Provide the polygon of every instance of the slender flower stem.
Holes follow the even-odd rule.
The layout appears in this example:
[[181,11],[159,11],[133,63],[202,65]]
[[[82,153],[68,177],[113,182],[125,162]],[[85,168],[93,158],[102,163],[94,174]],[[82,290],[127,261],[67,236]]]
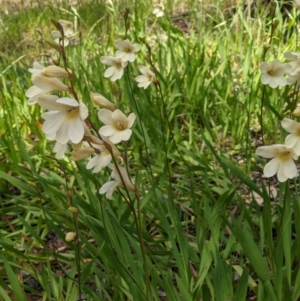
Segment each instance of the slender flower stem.
[[130,71],[128,67],[127,70],[126,74],[130,89],[131,94],[133,98],[136,111],[138,116],[138,120],[140,124],[141,130],[142,132],[143,142],[145,146],[145,151],[148,163],[150,173],[150,177],[152,182],[153,187],[155,182],[154,180],[152,168],[150,162],[150,157],[148,151],[144,127],[141,120],[140,116],[141,116],[137,102],[134,96],[132,85],[129,74]]

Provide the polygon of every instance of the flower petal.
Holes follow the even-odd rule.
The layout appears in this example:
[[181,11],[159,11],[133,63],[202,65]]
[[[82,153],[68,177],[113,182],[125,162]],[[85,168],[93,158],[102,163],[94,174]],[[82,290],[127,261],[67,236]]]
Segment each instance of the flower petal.
[[285,175],[284,170],[284,165],[282,164],[280,164],[277,174],[278,181],[280,182],[284,182],[289,178]]
[[257,148],[256,150],[256,154],[264,158],[271,158],[275,157],[277,152],[277,148],[273,145],[269,146],[262,146]]
[[285,118],[281,121],[282,128],[283,127],[287,132],[291,133],[295,133],[299,128],[300,130],[300,124],[297,122],[291,119]]
[[98,113],[98,118],[99,116],[100,122],[101,120],[104,124],[109,125],[113,124],[114,121],[112,117],[111,118],[112,114],[112,111],[111,111],[107,109],[100,109]]
[[278,158],[274,158],[269,162],[268,162],[264,168],[263,172],[266,177],[271,177],[275,175],[278,171],[279,168],[281,164],[281,162]]
[[104,136],[109,137],[115,134],[116,133],[116,129],[111,125],[105,125],[107,126],[102,126],[99,131],[99,134]]
[[296,165],[293,159],[288,160],[283,163],[282,162],[284,173],[286,177],[291,179],[297,176],[298,173]]

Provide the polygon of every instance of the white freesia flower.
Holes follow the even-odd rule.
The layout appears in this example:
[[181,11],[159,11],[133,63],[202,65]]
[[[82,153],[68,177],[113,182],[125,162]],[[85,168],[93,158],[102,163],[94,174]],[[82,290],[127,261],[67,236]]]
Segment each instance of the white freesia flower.
[[297,73],[299,70],[300,72],[300,53],[294,52],[286,52],[284,55],[284,57],[290,61],[289,63],[291,66],[292,67],[290,72],[292,73],[290,74]]
[[132,133],[131,128],[134,122],[136,117],[134,113],[132,113],[127,117],[118,109],[113,112],[109,110],[105,109],[101,109],[98,113],[99,118],[105,125],[100,128],[99,133],[103,136],[108,137],[111,142],[116,144],[122,141],[128,141]]
[[101,56],[101,61],[103,64],[111,66],[104,72],[104,77],[107,78],[111,77],[111,81],[115,81],[119,79],[123,76],[124,68],[127,66],[128,62],[125,62],[118,58],[117,58],[110,56],[103,56],[102,58]]
[[300,85],[300,68],[298,71],[294,73],[293,71],[289,76],[288,76],[286,80],[288,86],[289,85],[296,84],[296,88],[299,89]]
[[80,103],[73,99],[67,97],[56,99],[56,103],[51,102],[50,101],[48,105],[53,109],[48,112],[41,114],[45,121],[42,128],[43,132],[48,136],[48,139],[56,140],[58,143],[63,144],[67,143],[69,140],[75,144],[79,143],[82,139],[84,135],[84,125],[83,121],[87,118],[88,114],[88,110],[85,104],[81,102]]
[[157,3],[153,5],[153,8],[152,13],[157,17],[162,17],[164,14],[164,5],[161,3]]
[[118,168],[110,163],[109,166],[112,169],[111,178],[115,180],[111,181],[110,181],[106,183],[100,188],[99,193],[102,194],[106,193],[106,198],[111,200],[112,198],[112,194],[117,188],[118,187],[123,187],[123,181],[127,189],[135,191],[135,187],[131,182],[128,175],[126,170],[122,167],[118,165]]
[[112,159],[112,157],[111,152],[106,148],[105,143],[109,144],[112,152],[115,156],[120,156],[121,154],[118,150],[106,137],[102,137],[103,139],[102,144],[96,144],[92,143],[92,146],[100,151],[100,153],[96,154],[88,163],[86,167],[88,169],[93,169],[93,173],[97,173],[98,172],[103,168],[107,166],[108,166]]
[[69,45],[69,38],[74,34],[73,23],[69,21],[63,20],[62,19],[58,21],[62,26],[64,33],[64,39],[62,42],[62,36],[60,32],[56,30],[55,31],[51,31],[51,35],[55,38],[55,42],[60,45],[65,47]]
[[138,83],[138,87],[140,87],[146,89],[152,82],[154,83],[158,82],[157,81],[155,74],[150,70],[147,67],[143,66],[139,66],[139,69],[142,74],[142,75],[137,76],[135,79]]
[[51,31],[51,34],[54,39],[55,43],[59,44],[64,47],[68,46],[69,44],[69,40],[65,35],[63,40],[62,37],[62,36],[60,32],[56,30],[55,31]]
[[44,67],[44,66],[37,62],[33,62],[33,68],[29,68],[28,70],[32,75],[32,80],[35,86],[31,86],[24,94],[29,98],[27,102],[28,105],[32,105],[36,103],[40,96],[42,96],[50,92],[55,91],[66,91],[70,88],[57,78],[57,76],[61,76],[65,77],[69,75],[66,70],[62,68],[53,65],[53,66]]
[[282,127],[288,132],[291,133],[286,137],[285,141],[285,145],[289,148],[291,148],[294,150],[295,154],[299,156],[300,154],[300,123],[297,122],[293,120],[286,118],[284,118],[281,123]]
[[125,40],[121,40],[115,41],[114,46],[118,49],[115,54],[116,58],[120,58],[122,61],[127,62],[133,62],[135,59],[135,53],[140,50],[140,45],[138,44],[133,44],[127,39]]
[[292,160],[297,160],[298,158],[293,149],[289,148],[284,145],[276,144],[276,145],[257,147],[256,154],[262,157],[267,158],[272,158],[272,160],[265,165],[263,172],[266,177],[273,177],[277,172],[277,177],[280,182],[284,182],[288,179],[291,179],[297,176],[297,168],[295,162]]
[[29,68],[28,71],[33,74],[37,74],[35,73],[41,74],[42,71],[45,67],[38,62],[36,61],[34,61],[33,64],[33,68]]
[[73,23],[69,21],[61,19],[58,22],[62,25],[64,33],[65,36],[68,37],[72,36],[74,32],[73,25]]
[[262,84],[267,85],[268,85],[272,88],[275,88],[279,86],[285,86],[287,82],[286,81],[286,77],[285,79],[284,75],[289,73],[293,67],[289,64],[285,64],[280,61],[277,58],[269,63],[264,62],[260,65],[260,69],[262,73],[262,77],[261,80]]

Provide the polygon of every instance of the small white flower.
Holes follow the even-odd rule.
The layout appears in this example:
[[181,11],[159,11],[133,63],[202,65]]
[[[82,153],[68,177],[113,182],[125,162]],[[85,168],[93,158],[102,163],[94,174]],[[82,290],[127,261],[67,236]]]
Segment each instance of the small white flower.
[[55,43],[59,44],[64,47],[67,47],[69,44],[69,39],[66,37],[65,36],[63,40],[62,37],[62,36],[60,32],[58,31],[51,31],[51,34],[54,39]]
[[107,78],[111,77],[111,81],[115,81],[119,79],[123,76],[124,68],[127,66],[128,62],[125,62],[118,58],[117,58],[110,56],[103,56],[102,58],[101,56],[101,61],[103,64],[111,66],[104,72],[104,77]]
[[109,141],[106,137],[102,137],[105,143],[99,144],[96,144],[92,143],[92,146],[100,151],[100,153],[95,155],[88,163],[86,167],[88,169],[93,169],[93,173],[97,173],[98,172],[103,168],[107,166],[108,166],[112,159],[112,157],[111,153],[104,144],[106,143],[109,144],[112,152],[115,156],[119,156],[121,155],[117,148],[114,145],[114,144]]
[[64,20],[59,20],[58,22],[62,25],[64,33],[64,38],[62,41],[62,36],[59,30],[51,31],[51,34],[53,38],[54,38],[56,43],[61,45],[65,47],[69,45],[69,39],[73,34],[74,33],[73,26],[72,22]]
[[42,71],[45,67],[38,62],[36,60],[33,64],[33,68],[29,68],[28,71],[33,74],[37,74],[35,73],[41,74]]
[[293,120],[286,118],[284,118],[281,123],[282,126],[286,131],[290,133],[286,138],[285,140],[285,144],[288,148],[292,148],[297,156],[299,156],[300,154],[300,123],[297,122]]
[[294,72],[289,75],[286,80],[288,86],[289,85],[296,84],[296,88],[299,89],[300,85],[300,68],[295,74]]
[[293,75],[293,73],[298,73],[296,72],[300,71],[300,53],[294,52],[286,52],[284,55],[284,57],[290,61],[289,63],[291,66],[292,67],[290,71],[291,75]]
[[135,59],[135,53],[140,50],[140,45],[138,44],[133,44],[127,39],[125,40],[121,40],[115,41],[114,46],[118,49],[115,54],[115,56],[125,62],[133,62]]
[[157,17],[162,17],[164,14],[164,5],[161,3],[157,3],[153,5],[153,8],[152,13]]
[[61,20],[57,21],[62,25],[63,28],[64,34],[66,37],[69,37],[73,35],[74,31],[73,27],[73,23],[69,21],[61,19]]
[[103,136],[108,137],[111,142],[116,144],[122,141],[128,141],[132,133],[131,128],[134,122],[136,117],[134,113],[132,113],[127,117],[118,109],[113,112],[106,109],[101,109],[98,113],[99,118],[105,125],[100,128],[99,133]]
[[272,88],[275,88],[279,86],[285,86],[286,84],[286,79],[283,75],[290,73],[291,69],[292,68],[290,64],[283,64],[280,60],[276,59],[269,63],[264,62],[260,65],[260,69],[262,73],[262,76],[261,80],[262,84],[267,85],[268,85]]
[[55,140],[60,144],[64,144],[70,141],[75,144],[79,143],[82,139],[84,135],[84,125],[83,121],[87,118],[88,114],[88,110],[85,104],[81,102],[79,103],[74,99],[66,97],[64,98],[60,98],[56,100],[56,103],[49,102],[49,106],[54,109],[41,115],[45,120],[42,129],[46,135],[48,139]]
[[142,74],[142,75],[137,76],[135,79],[138,83],[138,87],[139,87],[146,89],[153,81],[153,83],[157,82],[157,80],[155,74],[150,70],[147,67],[143,66],[139,66],[139,69]]
[[118,187],[123,187],[123,181],[127,189],[135,191],[135,187],[131,182],[128,175],[126,170],[122,167],[118,165],[118,170],[115,165],[109,164],[109,167],[112,169],[111,178],[115,180],[111,181],[110,181],[106,183],[100,188],[99,193],[102,194],[106,193],[106,198],[111,200],[112,198],[112,194],[117,188]]
[[276,144],[276,145],[257,147],[256,154],[262,157],[267,158],[274,158],[269,162],[268,162],[264,168],[263,172],[266,177],[273,177],[277,172],[277,177],[280,182],[284,182],[288,179],[291,179],[297,176],[297,168],[295,162],[292,160],[297,160],[298,158],[293,149],[289,148],[284,145]]

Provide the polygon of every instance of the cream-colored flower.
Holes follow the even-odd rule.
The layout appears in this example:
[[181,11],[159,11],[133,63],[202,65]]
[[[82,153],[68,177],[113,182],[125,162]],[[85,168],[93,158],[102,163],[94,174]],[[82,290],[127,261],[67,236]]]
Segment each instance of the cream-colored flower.
[[61,19],[58,22],[62,25],[64,33],[65,36],[68,37],[72,36],[74,34],[73,23],[69,21]]
[[286,83],[286,79],[284,76],[285,74],[289,74],[292,68],[290,64],[285,64],[280,61],[277,58],[269,63],[264,62],[260,65],[260,69],[262,73],[262,77],[261,80],[262,84],[267,85],[268,85],[272,88],[275,88],[279,86],[285,86],[287,82]]
[[55,43],[59,44],[64,47],[68,46],[69,44],[69,40],[65,35],[63,40],[62,37],[62,36],[60,32],[56,30],[55,31],[51,31],[51,34],[54,39]]
[[284,182],[288,179],[291,179],[297,176],[297,168],[294,160],[297,160],[298,158],[293,149],[289,148],[284,145],[276,144],[276,145],[257,147],[256,154],[262,157],[267,158],[272,158],[272,160],[265,165],[263,172],[266,177],[271,177],[277,174],[277,177],[280,182]]
[[291,74],[296,73],[299,71],[300,71],[300,53],[294,52],[286,52],[284,55],[284,57],[290,61],[289,63],[291,66],[292,67],[290,72]]
[[78,102],[74,99],[64,97],[56,100],[57,103],[49,102],[49,106],[52,106],[52,110],[41,115],[45,120],[42,129],[46,135],[48,139],[55,140],[60,144],[64,144],[70,141],[75,144],[79,143],[82,139],[84,135],[84,125],[83,121],[87,118],[88,114],[88,110],[85,104],[81,102]]
[[164,14],[164,5],[161,3],[157,3],[153,5],[153,8],[152,13],[157,17],[162,17]]
[[118,109],[113,112],[106,109],[101,109],[98,113],[99,118],[105,125],[100,128],[99,133],[103,136],[108,137],[111,142],[116,144],[122,141],[128,141],[132,133],[131,128],[134,122],[136,117],[134,113],[132,113],[127,117]]
[[102,194],[106,193],[106,198],[111,200],[112,198],[112,194],[117,188],[118,187],[124,187],[123,183],[123,181],[127,189],[135,191],[135,187],[131,182],[128,175],[126,170],[122,167],[118,165],[117,169],[115,165],[109,164],[109,167],[112,169],[111,178],[115,180],[111,181],[110,181],[106,183],[100,188],[99,193]]
[[294,73],[295,72],[290,73],[292,74],[288,76],[286,80],[287,81],[287,85],[289,85],[296,84],[296,88],[299,89],[300,85],[300,68],[298,71]]
[[104,73],[104,77],[107,78],[111,77],[111,81],[115,81],[119,79],[123,76],[124,70],[128,63],[121,60],[121,59],[110,56],[105,56],[101,57],[101,62],[106,65],[110,66]]
[[114,46],[118,49],[115,54],[115,56],[125,62],[133,62],[135,59],[135,53],[140,50],[140,45],[138,44],[133,44],[127,39],[125,40],[121,40],[115,41]]
[[94,104],[101,106],[111,111],[113,111],[117,108],[111,102],[102,95],[98,93],[92,93],[91,96],[91,98]]
[[289,148],[291,148],[294,150],[295,154],[299,156],[300,154],[300,123],[297,122],[293,120],[286,118],[284,118],[281,123],[282,127],[288,132],[291,133],[286,137],[285,141],[285,145]]
[[[68,75],[67,71],[62,68],[55,66],[44,67],[44,66],[37,62],[33,62],[33,68],[28,69],[31,74],[32,72],[32,80],[35,86],[31,86],[24,94],[29,98],[27,102],[30,105],[37,103],[38,98],[50,92],[57,91],[66,91],[70,88],[59,80],[56,76],[61,75],[59,76],[64,76]],[[55,76],[49,79],[50,75]],[[44,71],[47,74],[43,74]]]
[[147,67],[143,66],[139,66],[139,69],[142,74],[142,75],[137,76],[135,79],[138,83],[138,87],[140,87],[146,89],[152,82],[154,83],[158,82],[157,81],[155,74],[150,70]]
[[41,74],[42,71],[45,67],[38,62],[36,61],[34,61],[33,64],[33,68],[29,68],[28,71],[33,74],[37,74],[35,73]]
[[93,173],[97,173],[98,172],[103,168],[107,166],[108,166],[112,159],[112,157],[111,153],[107,148],[105,144],[105,143],[110,145],[110,148],[112,152],[115,156],[119,156],[121,155],[117,148],[105,137],[102,137],[104,142],[101,143],[103,144],[93,144],[92,142],[92,146],[100,151],[100,153],[96,154],[88,163],[86,167],[88,169],[93,169]]
[[51,35],[55,38],[55,42],[60,45],[65,47],[69,45],[69,38],[74,34],[73,23],[69,21],[63,20],[62,19],[58,21],[62,26],[64,33],[64,38],[62,41],[62,36],[60,32],[56,30],[55,31],[51,31]]

